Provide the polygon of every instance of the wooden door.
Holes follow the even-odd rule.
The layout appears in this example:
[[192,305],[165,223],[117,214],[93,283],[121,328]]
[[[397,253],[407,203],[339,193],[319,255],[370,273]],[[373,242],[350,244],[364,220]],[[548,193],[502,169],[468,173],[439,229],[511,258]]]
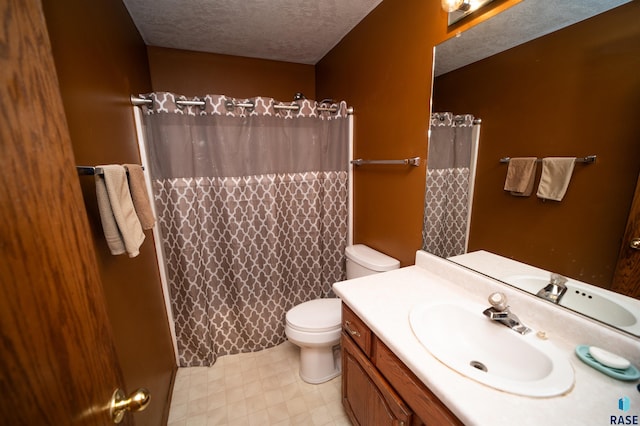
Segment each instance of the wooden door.
[[[108,414],[108,403],[115,389],[123,384],[117,363],[88,225],[73,158],[50,47],[40,3],[36,0],[0,0],[0,14],[3,30],[0,34],[0,178],[0,346],[0,423],[10,425],[65,425],[72,424],[103,425],[112,424]],[[127,417],[122,424],[134,424]]]
[[624,234],[613,280],[612,290],[640,300],[640,175],[636,187],[634,197],[628,218],[626,229]]

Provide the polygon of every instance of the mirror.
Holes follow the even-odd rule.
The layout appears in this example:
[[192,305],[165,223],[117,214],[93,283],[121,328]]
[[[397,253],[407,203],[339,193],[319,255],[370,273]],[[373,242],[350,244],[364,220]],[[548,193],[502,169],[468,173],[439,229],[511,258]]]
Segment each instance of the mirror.
[[[597,289],[615,290],[612,281],[620,246],[640,169],[640,134],[637,129],[637,115],[640,110],[640,44],[640,3],[624,1],[572,1],[556,2],[524,1],[436,47],[433,111],[472,114],[482,120],[469,239],[469,252],[482,250],[592,285]],[[513,197],[503,190],[507,165],[498,161],[504,157],[539,157],[568,156],[582,157],[597,154],[595,164],[576,164],[565,198],[561,202],[539,200],[534,193],[529,197]],[[538,165],[536,187],[542,171]]]

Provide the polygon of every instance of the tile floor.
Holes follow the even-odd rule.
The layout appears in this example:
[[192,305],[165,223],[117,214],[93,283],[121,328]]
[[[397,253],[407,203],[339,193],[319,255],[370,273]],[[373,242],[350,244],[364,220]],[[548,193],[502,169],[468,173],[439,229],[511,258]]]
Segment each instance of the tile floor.
[[171,405],[168,426],[258,425],[262,426],[299,425],[351,425],[341,404],[341,377],[319,385],[313,385],[303,382],[298,375],[299,348],[287,341],[276,347],[258,352],[220,357],[212,367],[180,368],[177,373]]

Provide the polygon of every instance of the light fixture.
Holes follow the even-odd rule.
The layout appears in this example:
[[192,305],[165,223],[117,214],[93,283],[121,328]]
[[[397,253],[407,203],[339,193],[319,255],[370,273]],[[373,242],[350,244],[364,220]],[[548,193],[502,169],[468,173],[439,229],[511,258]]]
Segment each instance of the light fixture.
[[444,11],[448,13],[448,25],[451,25],[488,4],[494,0],[441,0],[441,6]]
[[445,12],[450,13],[456,11],[468,11],[471,7],[471,0],[441,0],[441,7]]

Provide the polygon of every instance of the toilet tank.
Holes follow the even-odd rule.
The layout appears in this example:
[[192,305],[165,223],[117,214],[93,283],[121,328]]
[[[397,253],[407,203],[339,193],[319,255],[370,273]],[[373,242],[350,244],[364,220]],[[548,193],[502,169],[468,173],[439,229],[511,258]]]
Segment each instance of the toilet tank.
[[362,244],[347,246],[345,250],[346,256],[346,269],[347,279],[351,279],[400,268],[400,262],[393,258]]

